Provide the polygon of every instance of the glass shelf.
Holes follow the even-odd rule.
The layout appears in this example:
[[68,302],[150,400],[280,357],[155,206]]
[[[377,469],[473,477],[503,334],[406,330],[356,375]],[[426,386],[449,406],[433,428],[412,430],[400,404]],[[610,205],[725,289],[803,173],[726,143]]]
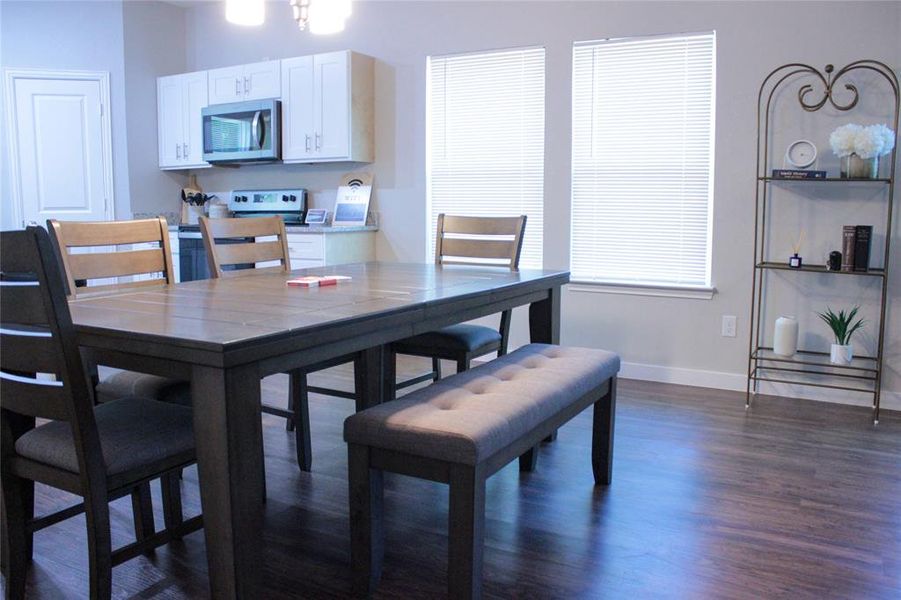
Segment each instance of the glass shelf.
[[795,183],[874,183],[891,184],[891,178],[844,178],[838,177],[816,178],[792,178],[764,176],[759,176],[757,181],[773,182],[782,183],[786,182]]
[[804,265],[799,268],[790,267],[788,263],[772,262],[762,262],[755,265],[756,269],[765,269],[809,272],[836,275],[849,275],[879,277],[885,277],[885,269],[870,269],[867,271],[833,271],[828,269],[824,266],[808,265]]
[[[795,355],[788,357],[776,354],[770,347],[759,347],[751,354],[754,360],[794,365],[850,371],[861,371],[871,373],[873,378],[879,369],[879,363],[875,357],[863,356],[854,356],[850,365],[838,365],[831,363],[829,353],[823,352],[799,350]],[[822,373],[834,376],[842,376],[842,373]],[[813,374],[817,373],[800,370],[798,371]]]

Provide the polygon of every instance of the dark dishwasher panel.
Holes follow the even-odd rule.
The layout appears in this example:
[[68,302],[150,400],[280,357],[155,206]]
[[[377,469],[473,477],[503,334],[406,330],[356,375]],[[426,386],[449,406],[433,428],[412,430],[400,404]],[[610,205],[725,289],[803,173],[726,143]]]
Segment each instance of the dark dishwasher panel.
[[[187,237],[179,236],[179,254],[180,278],[181,282],[209,279],[210,274],[205,246],[202,238],[193,236]],[[217,244],[242,243],[253,242],[253,239],[223,239],[217,241]],[[235,269],[245,269],[254,268],[254,264],[236,266]]]

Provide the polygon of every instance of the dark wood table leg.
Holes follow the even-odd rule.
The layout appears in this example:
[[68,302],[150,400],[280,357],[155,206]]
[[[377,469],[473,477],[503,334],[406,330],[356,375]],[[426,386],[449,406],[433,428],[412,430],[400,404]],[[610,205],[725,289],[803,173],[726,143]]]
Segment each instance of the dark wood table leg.
[[382,403],[387,389],[385,382],[385,346],[378,346],[364,350],[357,354],[354,362],[355,378],[356,410],[359,411]]
[[259,598],[258,582],[262,566],[262,475],[263,471],[260,396],[260,377],[257,365],[248,365],[228,369],[194,366],[191,390],[194,408],[194,426],[211,595],[216,599]]
[[[560,317],[561,287],[549,288],[547,298],[531,304],[529,308],[530,342],[535,343],[560,344]],[[520,458],[520,471],[530,471],[534,469],[537,462],[537,452],[537,446]],[[557,437],[557,431],[555,431],[542,440],[546,442],[554,442]]]

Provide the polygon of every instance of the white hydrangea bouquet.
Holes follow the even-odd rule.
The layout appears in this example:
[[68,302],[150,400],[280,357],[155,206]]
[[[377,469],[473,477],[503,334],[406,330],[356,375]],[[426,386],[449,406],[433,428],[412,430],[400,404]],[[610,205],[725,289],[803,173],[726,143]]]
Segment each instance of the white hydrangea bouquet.
[[841,160],[841,171],[842,177],[853,178],[876,178],[878,174],[878,158],[890,153],[895,148],[895,132],[886,126],[881,124],[865,126],[854,124],[847,124],[837,128],[830,136],[830,144],[834,152]]

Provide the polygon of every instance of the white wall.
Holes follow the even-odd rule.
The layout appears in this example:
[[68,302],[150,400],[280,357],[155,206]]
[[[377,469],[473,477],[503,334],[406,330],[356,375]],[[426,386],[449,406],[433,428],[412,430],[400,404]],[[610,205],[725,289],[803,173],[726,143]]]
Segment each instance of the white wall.
[[168,3],[140,1],[130,1],[123,4],[123,33],[125,76],[126,116],[128,139],[128,165],[132,213],[142,213],[177,212],[180,208],[180,191],[185,179],[183,173],[158,170],[157,102],[156,77],[186,72],[186,58],[185,9]]
[[[743,388],[747,352],[754,190],[756,95],[761,80],[774,67],[790,61],[840,65],[865,57],[901,66],[901,4],[889,2],[812,3],[706,2],[357,2],[345,33],[321,38],[297,31],[286,5],[270,2],[265,27],[246,29],[226,24],[220,5],[206,5],[188,10],[188,66],[191,70],[347,48],[373,55],[379,60],[376,79],[376,163],[368,167],[376,174],[377,208],[383,216],[377,254],[381,260],[423,260],[425,256],[425,68],[427,55],[541,44],[547,48],[545,258],[547,267],[567,267],[569,246],[571,42],[609,37],[716,30],[718,51],[716,170],[713,253],[713,281],[718,291],[712,301],[613,295],[567,291],[563,300],[563,342],[619,350],[633,375]],[[332,167],[278,166],[200,172],[201,183],[208,189],[263,185],[303,185],[315,190],[319,205],[328,207],[338,175],[349,167],[342,165]],[[901,262],[896,243],[884,389],[901,391]],[[805,303],[786,305],[786,294],[780,309],[807,316],[832,296],[834,281],[806,281],[800,292],[816,297]],[[837,235],[811,240],[808,258],[818,262],[826,250],[841,246]],[[720,337],[720,319],[725,313],[739,316],[739,337]],[[861,298],[856,279],[846,279],[840,301],[853,302]],[[826,342],[813,320],[809,320],[809,342],[822,345]],[[857,223],[856,203],[834,218]],[[525,341],[524,317],[520,313],[514,326],[519,341]],[[805,133],[824,141],[832,124]]]
[[[125,69],[123,51],[122,4],[118,2],[25,2],[4,0],[0,5],[0,65],[4,67],[109,71],[110,75],[111,123],[115,210],[117,218],[129,218],[131,214],[129,195],[129,169],[125,101]],[[21,225],[12,222],[8,166],[7,132],[3,131],[0,139],[0,227],[7,230]],[[2,109],[5,116],[5,98]]]

